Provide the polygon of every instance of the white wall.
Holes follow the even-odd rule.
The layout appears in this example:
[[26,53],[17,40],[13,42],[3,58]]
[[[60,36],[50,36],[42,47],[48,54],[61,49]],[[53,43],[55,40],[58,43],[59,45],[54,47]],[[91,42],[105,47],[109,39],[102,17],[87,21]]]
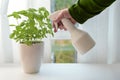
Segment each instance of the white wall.
[[50,10],[50,0],[29,0],[28,3],[28,7],[35,7],[33,8],[45,7],[49,12]]
[[109,20],[109,24],[110,22],[109,27],[109,34],[108,39],[109,37],[109,41],[108,44],[109,42],[109,46],[108,49],[109,47],[108,58],[108,63],[119,63],[120,61],[120,8],[119,10],[120,6],[120,0],[115,0],[117,1],[113,4],[115,5],[112,5],[109,12],[110,12],[109,16],[111,16]]

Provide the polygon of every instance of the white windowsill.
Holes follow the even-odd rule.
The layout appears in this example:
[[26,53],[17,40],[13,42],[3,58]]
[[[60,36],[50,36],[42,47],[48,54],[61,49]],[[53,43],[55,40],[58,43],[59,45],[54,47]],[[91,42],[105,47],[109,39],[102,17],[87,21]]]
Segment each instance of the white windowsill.
[[0,65],[0,80],[120,80],[120,75],[119,77],[120,71],[120,64],[42,64],[41,69],[40,67],[40,72],[37,74],[26,74],[22,71],[22,67],[21,67],[18,65],[7,64],[5,65]]

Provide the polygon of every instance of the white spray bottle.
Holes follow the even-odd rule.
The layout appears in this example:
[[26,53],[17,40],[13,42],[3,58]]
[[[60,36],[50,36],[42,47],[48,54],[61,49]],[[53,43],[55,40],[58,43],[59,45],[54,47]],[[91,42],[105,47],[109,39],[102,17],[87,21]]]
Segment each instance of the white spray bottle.
[[[80,54],[84,54],[88,52],[90,49],[94,47],[95,43],[95,42],[88,33],[82,30],[76,28],[72,22],[68,19],[64,18],[63,20],[62,18],[62,22],[65,28],[70,32],[71,38],[72,43],[75,48]],[[55,11],[57,12],[52,13],[49,18],[52,20],[54,20],[58,14],[59,12],[60,11]],[[56,26],[57,28],[57,25]]]

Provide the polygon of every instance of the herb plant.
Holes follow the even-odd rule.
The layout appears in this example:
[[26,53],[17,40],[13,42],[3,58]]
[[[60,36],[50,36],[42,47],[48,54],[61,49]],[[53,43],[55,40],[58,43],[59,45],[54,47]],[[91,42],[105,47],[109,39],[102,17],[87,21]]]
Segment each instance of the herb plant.
[[30,8],[26,10],[16,11],[18,12],[13,12],[13,13],[8,15],[8,17],[12,17],[16,20],[16,24],[11,24],[9,25],[15,27],[15,28],[10,35],[10,38],[15,40],[17,42],[23,43],[29,45],[30,45],[35,42],[37,41],[37,42],[42,40],[43,38],[47,37],[47,34],[49,34],[53,36],[52,26],[49,17],[48,19],[49,13],[46,9],[47,8],[41,7],[38,9]]

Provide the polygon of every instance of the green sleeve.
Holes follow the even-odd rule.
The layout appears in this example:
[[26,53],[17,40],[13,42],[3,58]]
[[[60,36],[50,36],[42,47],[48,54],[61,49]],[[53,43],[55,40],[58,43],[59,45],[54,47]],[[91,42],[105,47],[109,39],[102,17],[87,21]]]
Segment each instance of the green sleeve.
[[112,4],[115,0],[78,0],[78,2],[70,7],[69,10],[71,16],[78,22],[82,24],[83,23],[89,19],[90,18],[100,13],[101,12],[106,8]]

